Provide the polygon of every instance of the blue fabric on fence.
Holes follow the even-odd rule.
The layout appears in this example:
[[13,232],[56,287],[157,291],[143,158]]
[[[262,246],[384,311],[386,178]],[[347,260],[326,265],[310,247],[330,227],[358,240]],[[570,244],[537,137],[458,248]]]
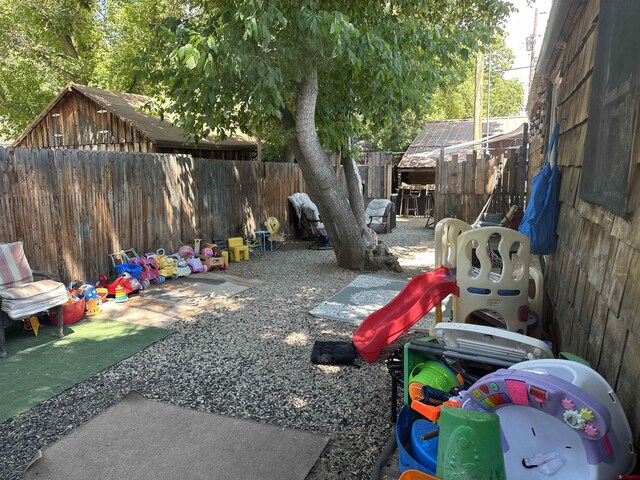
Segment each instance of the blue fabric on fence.
[[[559,194],[562,175],[557,165],[559,129],[560,125],[556,124],[551,138],[542,170],[532,179],[531,192],[528,205],[518,230],[528,237],[531,243],[531,253],[538,255],[545,255],[555,252],[557,245],[557,236],[556,232],[559,207]],[[553,150],[554,161],[552,166],[550,159]]]

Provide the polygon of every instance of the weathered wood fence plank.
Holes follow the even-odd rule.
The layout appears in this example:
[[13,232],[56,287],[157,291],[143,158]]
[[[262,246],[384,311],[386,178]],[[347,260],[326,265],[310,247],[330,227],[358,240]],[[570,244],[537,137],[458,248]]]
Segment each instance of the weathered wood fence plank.
[[502,164],[503,168],[502,175],[496,189],[492,205],[488,212],[507,211],[511,205],[516,204],[522,209],[524,207],[525,183],[527,179],[526,170],[525,159],[521,159],[518,152],[514,151],[507,157],[503,155],[499,157],[481,158],[476,159],[471,153],[465,157],[456,155],[442,155],[437,159],[436,168],[435,213],[436,221],[449,217],[457,218],[472,224],[489,198],[496,173]]
[[23,241],[32,268],[52,272],[66,282],[76,278],[96,282],[100,273],[110,271],[111,265],[107,253],[133,247],[141,254],[162,247],[171,252],[196,235],[225,237],[239,235],[244,222],[252,228],[262,228],[267,216],[277,217],[286,231],[295,233],[297,220],[287,201],[289,194],[307,189],[297,164],[201,159],[183,155],[84,150],[6,149],[0,148],[0,242]]

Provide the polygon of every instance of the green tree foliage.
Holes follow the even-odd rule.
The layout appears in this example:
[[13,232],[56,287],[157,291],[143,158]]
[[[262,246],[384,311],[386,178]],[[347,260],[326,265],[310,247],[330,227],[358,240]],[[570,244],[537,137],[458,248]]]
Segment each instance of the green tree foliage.
[[[482,116],[486,117],[488,113],[487,96],[489,89],[489,74],[491,78],[490,113],[492,117],[515,115],[523,108],[524,96],[524,86],[516,79],[504,79],[504,71],[513,67],[514,53],[505,45],[503,37],[497,37],[485,54],[483,85],[483,107]],[[459,76],[453,76],[435,91],[426,110],[426,120],[456,119],[473,117],[475,87],[475,59],[465,64]],[[491,67],[488,60],[491,56]]]
[[167,19],[181,16],[186,10],[186,2],[174,0],[105,0],[100,10],[103,33],[103,42],[99,54],[100,61],[96,66],[93,80],[97,85],[119,91],[152,95],[157,93],[157,85],[150,76],[162,68],[165,58],[160,28]]
[[284,130],[289,141],[295,144],[296,156],[330,234],[340,266],[362,268],[364,256],[355,217],[338,186],[323,150],[346,151],[349,137],[361,137],[366,121],[374,128],[395,123],[412,106],[424,104],[431,92],[482,44],[489,44],[500,21],[507,15],[510,5],[500,0],[417,0],[361,1],[313,0],[286,1],[242,0],[197,0],[193,6],[197,14],[175,22],[167,29],[167,37],[172,46],[164,76],[166,96],[158,111],[173,113],[186,131],[203,137],[213,130],[227,135],[237,129],[259,133],[275,124]]
[[7,135],[14,136],[28,125],[67,83],[74,82],[136,93],[155,93],[154,83],[146,72],[157,70],[162,64],[164,46],[160,43],[158,26],[168,17],[181,16],[184,10],[183,2],[164,0],[0,0],[0,107],[0,123]]
[[86,82],[94,66],[96,33],[92,7],[89,2],[69,0],[0,0],[0,51],[4,53],[0,57],[0,118],[9,133],[13,134],[31,121],[64,84],[70,81]]
[[[426,121],[435,120],[473,118],[475,87],[475,59],[470,59],[466,62],[462,62],[460,68],[451,72],[433,91],[426,102],[404,112],[393,122],[387,122],[381,126],[367,129],[366,136],[381,150],[405,151],[421,130]],[[484,48],[486,60],[490,52],[492,58],[491,75],[491,97],[490,101],[491,117],[516,115],[522,108],[524,99],[524,86],[516,79],[505,79],[503,71],[513,67],[514,53],[505,45],[503,37],[497,36],[492,42],[490,48]],[[487,105],[486,96],[488,91],[489,67],[488,60],[484,62],[483,92],[483,118],[487,117]]]
[[193,6],[200,13],[175,22],[167,31],[172,45],[169,66],[164,72],[168,99],[175,99],[166,109],[180,115],[184,126],[190,132],[205,134],[213,126],[229,131],[250,125],[254,131],[274,121],[280,124],[284,110],[293,113],[297,89],[313,66],[318,68],[320,94],[317,115],[318,129],[323,145],[332,149],[344,148],[349,137],[357,136],[365,119],[375,125],[382,125],[385,120],[395,119],[410,106],[425,104],[430,94],[475,49],[491,40],[496,27],[491,25],[508,13],[505,2],[494,0],[455,2],[445,0],[380,2],[304,1],[273,1],[253,0],[217,1],[197,0]]

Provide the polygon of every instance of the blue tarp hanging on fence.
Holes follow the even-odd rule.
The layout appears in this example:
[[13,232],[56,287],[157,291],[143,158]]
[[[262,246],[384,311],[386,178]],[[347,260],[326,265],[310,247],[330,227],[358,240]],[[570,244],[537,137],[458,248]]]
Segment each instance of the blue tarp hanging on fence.
[[[556,232],[559,207],[559,195],[561,180],[561,173],[557,165],[559,129],[560,125],[556,123],[545,158],[545,163],[541,171],[535,175],[532,181],[529,201],[518,231],[529,237],[531,244],[531,253],[538,255],[544,255],[552,253],[556,250],[557,242],[557,236]],[[550,158],[553,151],[553,165]]]

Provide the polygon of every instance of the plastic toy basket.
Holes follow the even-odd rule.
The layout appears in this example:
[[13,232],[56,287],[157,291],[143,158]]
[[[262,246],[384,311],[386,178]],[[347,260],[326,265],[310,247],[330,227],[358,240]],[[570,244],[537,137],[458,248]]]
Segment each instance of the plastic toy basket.
[[128,273],[135,278],[139,278],[142,268],[142,266],[131,263],[125,263],[118,265],[113,265],[119,275],[126,273]]
[[[63,321],[63,325],[66,326],[75,323],[79,321],[84,317],[85,313],[85,299],[81,298],[78,302],[68,303],[62,306]],[[54,313],[49,313],[49,321],[52,326],[57,326],[57,315]]]

